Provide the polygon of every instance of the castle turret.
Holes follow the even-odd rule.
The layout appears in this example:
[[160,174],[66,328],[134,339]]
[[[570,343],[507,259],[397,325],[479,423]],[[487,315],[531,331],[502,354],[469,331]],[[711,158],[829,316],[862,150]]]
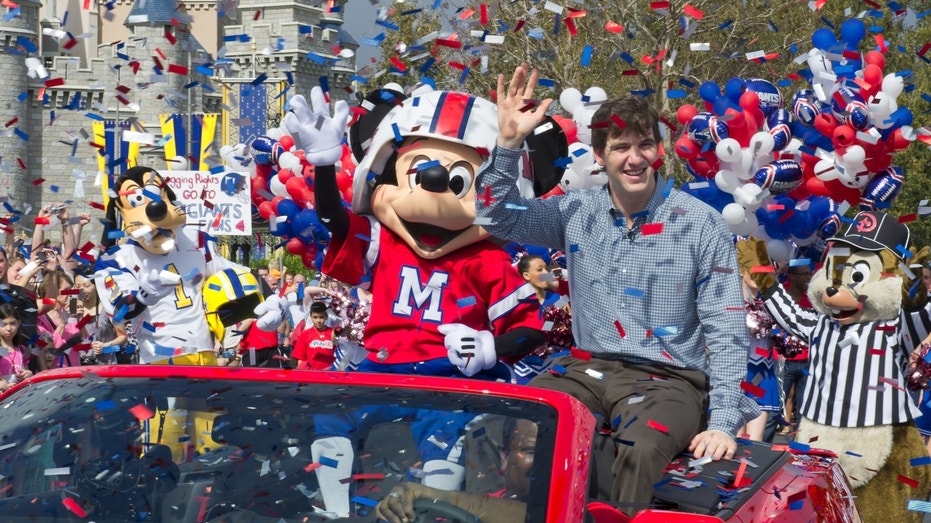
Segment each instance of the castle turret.
[[28,131],[33,118],[42,119],[42,103],[30,96],[28,89],[30,83],[36,81],[40,74],[48,76],[38,52],[38,14],[40,3],[32,0],[19,0],[16,8],[2,9],[4,15],[0,20],[0,41],[3,47],[0,57],[0,70],[4,76],[3,87],[0,91],[0,138],[0,196],[7,196],[19,202],[28,201],[34,198],[29,189],[35,186],[31,183],[40,177],[41,169],[39,165],[33,166],[29,156],[29,148],[35,146]]

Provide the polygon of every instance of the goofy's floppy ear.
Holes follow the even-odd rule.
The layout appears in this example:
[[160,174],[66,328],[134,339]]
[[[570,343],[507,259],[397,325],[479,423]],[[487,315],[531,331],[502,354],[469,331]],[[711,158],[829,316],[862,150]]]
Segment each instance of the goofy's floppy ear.
[[[532,182],[533,196],[538,197],[546,194],[558,185],[570,161],[568,150],[568,140],[562,127],[551,117],[547,116],[543,122],[532,131],[525,140],[523,148],[526,156],[529,156],[529,162],[525,162],[525,167],[520,185],[525,185],[526,181]],[[526,168],[529,164],[529,172]]]
[[100,245],[106,250],[115,245],[116,243],[116,237],[111,237],[110,232],[119,229],[117,218],[117,205],[118,197],[110,197],[106,209],[104,229],[102,235]]
[[354,161],[356,164],[360,163],[371,145],[371,140],[379,125],[388,113],[395,107],[403,103],[407,96],[400,91],[390,88],[382,88],[368,94],[361,102],[359,106],[353,108],[353,121],[349,128],[348,139]]

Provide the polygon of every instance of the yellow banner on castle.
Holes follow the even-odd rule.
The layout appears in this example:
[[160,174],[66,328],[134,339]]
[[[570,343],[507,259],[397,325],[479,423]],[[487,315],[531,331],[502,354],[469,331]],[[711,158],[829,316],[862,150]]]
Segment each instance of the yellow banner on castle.
[[[168,169],[172,169],[172,159],[179,156],[187,159],[191,170],[209,170],[211,166],[207,164],[206,160],[211,154],[212,148],[218,157],[219,149],[216,145],[216,133],[218,113],[189,115],[181,114],[173,114],[159,115],[163,146]],[[188,120],[190,120],[192,132],[188,134]],[[192,152],[188,153],[188,144]]]
[[[92,122],[93,142],[98,150],[98,170],[101,174],[101,184],[104,206],[108,205],[109,197],[108,192],[114,177],[132,167],[136,166],[140,148],[140,142],[120,140],[118,148],[116,143],[117,133],[116,120],[96,120]],[[120,126],[120,132],[130,130],[128,121],[123,121]]]

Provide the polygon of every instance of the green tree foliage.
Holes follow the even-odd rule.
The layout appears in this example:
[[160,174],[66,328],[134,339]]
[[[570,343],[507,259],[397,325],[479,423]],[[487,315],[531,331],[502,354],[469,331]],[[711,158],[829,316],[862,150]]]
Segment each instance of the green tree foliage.
[[[910,89],[899,97],[899,105],[912,109],[916,130],[925,125],[930,104],[921,96],[931,91],[928,61],[919,53],[931,37],[931,28],[925,20],[914,15],[927,7],[919,2],[907,11],[904,3],[879,5],[874,11],[868,2],[842,1],[693,0],[592,2],[588,3],[522,0],[457,4],[424,0],[419,3],[399,3],[383,13],[381,24],[386,28],[379,68],[384,73],[373,82],[396,81],[407,86],[426,79],[445,89],[455,89],[487,97],[499,73],[509,77],[514,68],[524,62],[539,70],[542,81],[538,96],[558,98],[561,91],[572,86],[584,92],[589,86],[600,86],[611,96],[629,92],[643,93],[674,126],[676,109],[686,103],[704,107],[697,91],[702,82],[712,81],[722,86],[732,77],[766,79],[779,86],[788,106],[794,93],[809,86],[804,56],[812,47],[812,33],[826,26],[838,35],[841,24],[850,17],[862,18],[870,30],[858,47],[862,54],[885,43],[886,73],[897,72],[905,77]],[[915,214],[919,201],[929,197],[927,145],[917,142],[896,156],[894,164],[904,167],[908,181],[889,212],[899,215]],[[681,183],[690,179],[676,155],[666,154],[666,168]],[[931,239],[931,227],[923,218],[909,224],[918,236]],[[677,135],[671,132],[666,147],[669,152]]]

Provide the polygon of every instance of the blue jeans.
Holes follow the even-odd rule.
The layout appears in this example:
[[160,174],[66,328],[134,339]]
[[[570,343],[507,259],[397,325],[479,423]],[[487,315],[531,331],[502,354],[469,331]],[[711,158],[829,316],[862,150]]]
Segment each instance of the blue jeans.
[[802,360],[795,361],[786,359],[785,364],[783,380],[783,390],[787,399],[794,384],[795,388],[795,394],[793,404],[793,415],[792,431],[796,430],[800,419],[800,410],[803,399],[804,391],[808,377],[808,360]]

